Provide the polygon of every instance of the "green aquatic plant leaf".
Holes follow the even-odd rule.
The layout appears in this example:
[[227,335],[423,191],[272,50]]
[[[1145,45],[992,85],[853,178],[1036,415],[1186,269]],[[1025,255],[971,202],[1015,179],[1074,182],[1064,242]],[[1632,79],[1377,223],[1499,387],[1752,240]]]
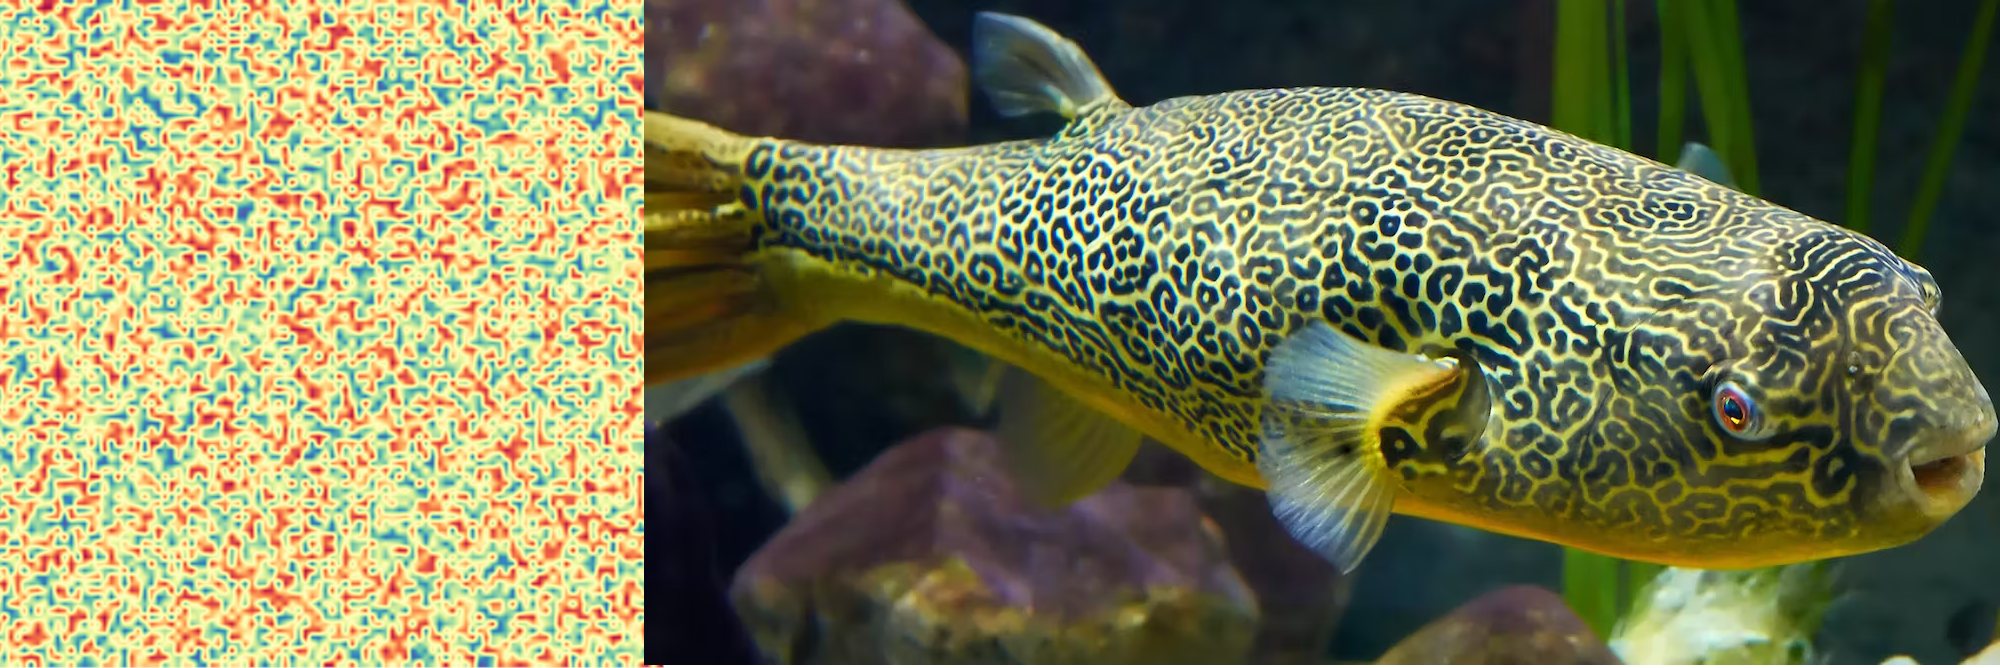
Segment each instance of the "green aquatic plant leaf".
[[1711,145],[1738,180],[1740,190],[1755,196],[1760,191],[1751,121],[1749,93],[1744,68],[1735,0],[1685,0],[1672,3],[1684,13],[1680,26],[1688,37],[1689,58]]
[[1688,60],[1686,30],[1681,26],[1685,16],[1680,3],[1672,2],[1656,2],[1660,36],[1659,102],[1657,137],[1654,152],[1655,159],[1665,163],[1674,160],[1681,150],[1681,135],[1685,121]]
[[1903,257],[1914,257],[1920,250],[1931,219],[1942,193],[1954,151],[1969,116],[1996,16],[2000,11],[2000,0],[1983,0],[1973,21],[1970,35],[1964,49],[1944,115],[1940,123],[1897,251]]
[[1600,637],[1608,637],[1625,607],[1622,602],[1621,560],[1575,548],[1565,548],[1562,570],[1563,578],[1563,598],[1575,613]]
[[1612,26],[1609,34],[1612,53],[1610,72],[1613,89],[1611,99],[1611,120],[1614,130],[1615,145],[1629,151],[1634,150],[1632,128],[1627,50],[1627,33],[1624,2],[1612,2],[1611,6],[1612,14]]
[[1552,86],[1553,96],[1551,113],[1553,126],[1591,140],[1608,144],[1617,143],[1610,89],[1610,72],[1607,22],[1609,17],[1605,0],[1561,0],[1557,6],[1556,40]]
[[1846,219],[1846,226],[1858,232],[1866,232],[1869,226],[1870,205],[1877,148],[1877,137],[1891,36],[1892,0],[1870,0],[1868,11],[1856,92],[1852,148],[1850,152]]

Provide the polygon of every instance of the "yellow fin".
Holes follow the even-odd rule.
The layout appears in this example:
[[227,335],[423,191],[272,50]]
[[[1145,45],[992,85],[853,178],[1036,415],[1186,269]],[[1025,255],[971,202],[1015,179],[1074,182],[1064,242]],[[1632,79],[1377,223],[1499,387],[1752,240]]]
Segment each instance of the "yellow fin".
[[1369,344],[1315,321],[1291,335],[1272,352],[1265,365],[1267,398],[1258,468],[1266,483],[1275,516],[1298,541],[1320,554],[1344,573],[1352,572],[1380,538],[1394,504],[1395,486],[1380,454],[1376,424],[1412,388],[1456,371],[1456,360],[1436,360]]
[[982,12],[976,15],[972,31],[973,76],[1002,116],[1016,117],[1051,110],[1071,119],[1101,103],[1116,100],[1116,96],[1095,65],[1076,44],[1045,26],[1022,17],[992,12]]
[[1119,476],[1135,456],[1143,437],[1137,430],[1083,404],[1024,370],[1009,366],[1004,369],[996,397],[999,415],[996,430],[1003,443],[1003,458],[1025,498],[1049,507],[1060,507],[1097,491]]

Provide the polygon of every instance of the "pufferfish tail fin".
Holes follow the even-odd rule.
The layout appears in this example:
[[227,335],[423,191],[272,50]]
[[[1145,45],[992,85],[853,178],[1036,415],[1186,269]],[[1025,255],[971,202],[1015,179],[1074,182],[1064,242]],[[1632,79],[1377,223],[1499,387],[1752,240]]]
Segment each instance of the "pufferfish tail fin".
[[1015,117],[1041,112],[1055,112],[1070,120],[1101,109],[1125,106],[1088,56],[1075,43],[1043,25],[1023,17],[983,11],[975,16],[972,35],[973,76],[1002,116]]
[[645,385],[650,385],[731,369],[763,357],[810,331],[800,320],[784,312],[746,256],[753,248],[752,230],[759,219],[738,200],[745,183],[743,166],[759,140],[735,134],[692,120],[647,110],[644,117],[644,146]]

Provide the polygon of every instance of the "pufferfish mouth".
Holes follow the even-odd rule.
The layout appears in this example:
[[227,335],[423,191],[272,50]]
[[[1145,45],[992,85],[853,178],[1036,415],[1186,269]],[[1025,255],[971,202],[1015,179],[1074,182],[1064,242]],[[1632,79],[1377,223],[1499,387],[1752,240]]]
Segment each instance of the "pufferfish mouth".
[[1995,435],[1996,425],[1992,419],[1984,419],[1955,434],[1926,443],[1913,450],[1898,477],[1920,502],[1928,513],[1937,516],[1952,514],[1968,503],[1981,486],[1984,475],[1985,444]]

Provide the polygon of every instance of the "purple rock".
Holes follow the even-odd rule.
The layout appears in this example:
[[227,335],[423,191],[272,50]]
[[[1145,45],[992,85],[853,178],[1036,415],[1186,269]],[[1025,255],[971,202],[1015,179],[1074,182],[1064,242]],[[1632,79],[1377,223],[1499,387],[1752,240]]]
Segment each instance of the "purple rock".
[[967,72],[957,53],[940,41],[898,0],[646,0],[646,106],[718,125],[730,131],[818,142],[900,147],[955,145],[963,140],[967,111]]
[[1249,662],[1264,664],[1318,663],[1322,661],[1353,591],[1352,580],[1344,577],[1325,560],[1295,540],[1273,515],[1264,492],[1222,480],[1207,473],[1184,456],[1149,440],[1120,478],[1131,484],[1182,487],[1193,491],[1203,512],[1221,528],[1234,566],[1254,592],[1262,615]]
[[891,448],[851,478],[817,498],[743,565],[732,587],[732,599],[764,651],[781,662],[1173,663],[1245,660],[1258,623],[1255,599],[1232,566],[1220,537],[1187,489],[1136,487],[1120,482],[1062,509],[1039,508],[1019,495],[996,455],[999,444],[986,432],[938,429]]
[[1418,630],[1390,649],[1376,662],[1380,664],[1618,664],[1623,663],[1609,648],[1556,594],[1540,587],[1521,585],[1495,590],[1469,602]]

